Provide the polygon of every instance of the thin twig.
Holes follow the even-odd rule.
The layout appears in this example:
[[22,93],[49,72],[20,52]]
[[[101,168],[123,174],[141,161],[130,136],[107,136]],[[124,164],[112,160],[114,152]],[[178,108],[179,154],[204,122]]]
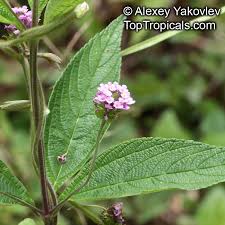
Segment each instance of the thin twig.
[[45,38],[44,36],[43,41],[48,48],[55,54],[59,56],[61,59],[63,56],[63,55],[59,49],[57,47],[51,40],[50,38],[46,37]]
[[62,61],[65,61],[72,51],[74,47],[81,37],[90,26],[92,22],[90,19],[89,21],[85,22],[81,28],[76,32],[67,46],[64,52],[62,59]]
[[9,1],[11,4],[12,5],[15,7],[19,7],[19,5],[17,1],[15,0],[11,0]]

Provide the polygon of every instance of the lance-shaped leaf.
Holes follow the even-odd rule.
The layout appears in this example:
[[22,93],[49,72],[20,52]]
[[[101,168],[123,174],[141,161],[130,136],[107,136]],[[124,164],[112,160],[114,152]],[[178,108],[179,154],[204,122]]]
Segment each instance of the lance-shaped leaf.
[[[48,2],[48,0],[39,0],[39,9],[38,10],[40,15],[41,13],[46,6]],[[28,0],[31,10],[33,6],[33,0]]]
[[[123,143],[112,148],[98,157],[92,177],[87,186],[74,196],[74,200],[78,201],[89,200],[98,200],[123,197],[160,191],[170,189],[179,189],[190,190],[203,188],[225,181],[225,148],[220,148],[201,143],[190,141],[174,139],[152,138],[139,138]],[[88,165],[79,178],[70,185],[60,198],[63,199],[71,193],[86,180],[89,169]]]
[[57,0],[49,0],[46,10],[45,15],[44,24],[49,23],[53,21],[57,18],[61,17],[67,13],[73,10],[76,6],[82,2],[82,0],[65,0],[61,1]]
[[23,26],[19,20],[16,16],[12,11],[10,7],[6,1],[4,0],[0,0],[0,22],[3,23],[12,24],[17,26],[18,28],[23,29]]
[[[45,130],[45,141],[47,164],[47,173],[52,183],[56,186],[60,185],[63,181],[71,175],[76,173],[80,167],[89,157],[96,143],[97,135],[99,131],[101,121],[96,116],[93,101],[98,86],[102,83],[119,80],[120,68],[121,64],[120,47],[123,25],[123,17],[120,17],[114,21],[102,32],[98,34],[92,39],[88,43],[85,47],[80,50],[71,61],[56,84],[50,99],[49,107],[50,113],[47,118]],[[67,154],[67,162],[61,165],[57,160],[57,156]]]
[[24,205],[23,202],[26,203],[32,203],[32,201],[30,198],[26,189],[20,181],[14,176],[11,173],[4,163],[1,160],[0,163],[0,204],[20,204]]

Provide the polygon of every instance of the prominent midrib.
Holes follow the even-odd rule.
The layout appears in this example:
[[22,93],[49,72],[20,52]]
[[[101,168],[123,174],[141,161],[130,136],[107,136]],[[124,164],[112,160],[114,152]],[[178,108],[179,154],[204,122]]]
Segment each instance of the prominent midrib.
[[[146,159],[148,160],[152,160],[154,158],[158,157],[167,153],[172,152],[190,147],[191,146],[183,146],[175,148],[171,148],[174,144],[175,142],[171,142],[171,141],[176,140],[174,139],[171,140],[166,140],[165,142],[161,142],[156,144],[153,146],[149,148],[140,149],[139,151],[136,151],[129,154],[125,155],[110,162],[106,162],[102,165],[98,166],[98,167],[94,172],[94,173],[104,168],[105,167],[109,167],[109,165],[114,164],[115,164],[115,162],[124,158],[128,156],[134,155],[137,153],[139,153],[150,150],[151,149],[154,147],[159,147],[166,144],[170,142],[172,143],[168,151],[159,153],[154,155],[150,158]],[[196,152],[193,154],[198,154],[207,152],[208,151],[212,150],[212,147],[209,145],[205,145],[208,147],[207,149],[200,152]],[[143,161],[139,163],[134,166],[136,167],[144,162]],[[80,178],[80,181],[84,179],[87,176],[82,176],[84,177]],[[110,155],[109,153],[108,155],[104,155],[104,157],[109,157]],[[199,143],[195,143],[195,145],[202,145]],[[153,168],[152,174],[153,173],[155,172]],[[219,149],[222,150],[221,148],[217,148],[219,151]],[[196,168],[198,169],[202,169],[202,168]],[[147,138],[143,138],[141,139],[145,139]],[[156,141],[160,141],[159,139]],[[220,151],[220,153],[224,153],[222,152]],[[179,159],[182,160],[182,159],[183,158]],[[70,190],[67,191],[70,192]],[[134,168],[133,166],[132,169]],[[144,144],[143,142],[142,144]],[[127,145],[126,147],[128,147]],[[144,161],[146,161],[145,159]],[[112,165],[111,167],[113,167]],[[154,141],[154,138],[153,139]],[[85,174],[85,171],[84,172]]]
[[[81,112],[83,108],[84,104],[85,101],[86,103],[86,98],[89,92],[90,91],[87,91],[85,95],[84,100],[82,103],[80,108],[78,114],[74,127],[72,134],[70,138],[70,141],[67,148],[66,153],[67,154],[69,152],[73,137],[76,130],[80,115]],[[103,57],[99,57],[98,62],[96,66],[95,70],[92,75],[91,78],[90,82],[88,86],[87,90],[89,90],[90,87],[93,81],[95,75],[99,67],[100,62],[102,58]],[[58,173],[55,180],[54,185],[54,186],[56,185],[62,171],[63,166],[61,165]],[[108,43],[110,39],[109,40],[104,43],[106,43],[104,47],[103,48],[101,56],[104,54],[107,46],[107,42]],[[95,39],[93,39],[92,43],[90,43],[91,47],[93,44]],[[79,62],[78,73],[79,74],[80,67],[80,63]],[[89,56],[90,54],[90,53],[92,46],[89,50]],[[116,26],[115,26],[114,30],[118,27]],[[88,46],[87,44],[86,49]],[[102,39],[98,40],[101,41],[101,40]],[[82,54],[82,56],[81,59],[83,56]],[[99,36],[101,36],[100,34]]]
[[[190,147],[191,146],[180,146],[176,148],[171,148],[175,142],[175,139],[171,139],[173,140],[166,140],[165,142],[155,143],[152,147],[140,149],[139,151],[135,151],[120,157],[121,158],[116,158],[116,159],[108,163],[109,162],[106,162],[98,167],[95,171],[99,170],[99,169],[109,165],[112,164],[113,164],[117,161],[129,156],[134,155],[141,152],[147,151],[153,148],[162,146],[166,144],[171,142],[172,146],[171,144],[170,149],[165,152],[162,152],[154,155],[149,159],[152,159],[159,156],[182,149]],[[109,150],[109,154],[103,155],[101,156],[104,157],[109,157],[110,153],[110,151]],[[198,145],[202,146],[201,145],[200,143],[195,143],[196,147]],[[140,143],[145,145],[147,143]],[[128,148],[128,146],[123,147],[126,148]],[[207,149],[208,152],[211,149]],[[156,140],[159,141],[160,141],[160,139]],[[203,152],[207,150],[202,151]],[[143,140],[145,139],[144,137]],[[132,142],[131,145],[133,144]],[[196,152],[199,153],[201,152]],[[152,140],[154,140],[153,138]],[[210,147],[209,145],[208,147]],[[220,149],[219,147],[218,149]]]
[[[80,194],[91,192],[99,189],[103,189],[109,187],[121,185],[123,185],[127,183],[144,180],[155,178],[165,175],[171,175],[176,174],[187,173],[191,172],[195,173],[197,172],[196,171],[203,170],[211,169],[213,168],[225,166],[225,164],[219,164],[221,165],[210,166],[212,167],[200,168],[200,169],[198,168],[190,170],[184,170],[175,172],[165,173],[149,176],[133,179],[128,180],[117,183],[110,184],[106,185],[99,186],[95,188],[88,189],[85,191],[81,191]],[[164,183],[167,184],[172,184],[170,183],[177,184],[192,184],[196,183],[201,184],[207,184],[207,182],[198,182],[194,181],[192,182],[187,182],[189,183],[184,182],[180,183],[172,182]],[[221,177],[224,175],[219,175],[218,174],[215,176],[212,177]],[[201,176],[206,176],[204,175],[200,174],[197,173],[197,174]],[[209,176],[210,175],[206,175],[207,176]],[[223,179],[224,181],[225,179],[225,178]]]

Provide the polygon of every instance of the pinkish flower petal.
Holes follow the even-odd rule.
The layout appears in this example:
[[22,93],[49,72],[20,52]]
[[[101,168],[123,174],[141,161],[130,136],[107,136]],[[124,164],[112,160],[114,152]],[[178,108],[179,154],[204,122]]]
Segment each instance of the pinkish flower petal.
[[113,106],[109,104],[105,104],[105,108],[110,110],[113,109]]
[[[16,7],[12,8],[13,12],[17,15],[20,21],[24,24],[26,28],[31,28],[32,26],[32,11],[29,11],[27,6],[23,6],[21,7]],[[17,27],[14,28],[6,27],[4,28],[10,33],[15,33],[13,34],[17,35],[21,32],[15,28]],[[14,25],[10,25],[8,26],[12,26]]]
[[119,102],[120,101],[115,101],[113,105],[115,108],[116,109],[123,109],[123,103]]
[[114,98],[112,97],[107,96],[105,99],[106,102],[110,104],[114,102]]
[[115,84],[110,82],[108,83],[108,87],[111,92],[115,92],[117,89]]

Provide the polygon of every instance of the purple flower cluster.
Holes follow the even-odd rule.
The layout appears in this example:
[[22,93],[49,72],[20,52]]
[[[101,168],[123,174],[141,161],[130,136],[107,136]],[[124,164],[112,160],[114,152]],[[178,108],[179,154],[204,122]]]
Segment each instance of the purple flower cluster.
[[94,102],[97,108],[97,110],[104,109],[104,115],[106,120],[108,115],[111,112],[115,112],[123,110],[127,110],[130,109],[130,106],[135,103],[135,102],[131,96],[129,91],[126,85],[120,85],[116,82],[109,82],[106,84],[100,84],[100,88],[99,86],[96,96],[94,98]]
[[113,220],[119,224],[125,224],[125,220],[124,220],[122,211],[123,205],[123,204],[121,201],[120,203],[116,203],[112,205],[112,207],[108,209],[108,213],[112,216]]
[[[18,16],[19,20],[23,23],[26,28],[31,28],[32,26],[32,11],[28,10],[27,6],[23,6],[21,7],[16,7],[12,8],[13,12]],[[16,35],[19,35],[20,31],[17,29],[15,25],[6,25],[5,28],[9,33],[12,33]]]

